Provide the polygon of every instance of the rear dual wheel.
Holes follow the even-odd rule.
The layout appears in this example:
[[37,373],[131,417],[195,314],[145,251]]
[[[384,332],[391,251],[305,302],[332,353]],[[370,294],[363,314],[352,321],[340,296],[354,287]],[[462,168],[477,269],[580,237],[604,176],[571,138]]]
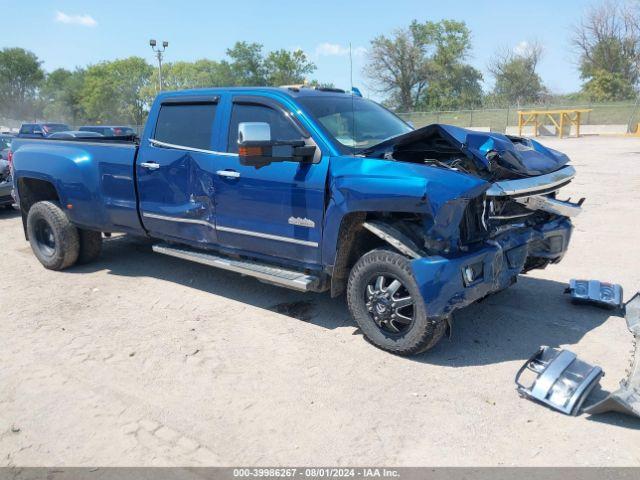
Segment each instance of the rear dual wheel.
[[70,221],[65,213],[56,202],[48,201],[41,201],[33,205],[29,211],[27,218],[27,230],[31,246],[35,255],[45,268],[53,270],[63,270],[77,263],[87,263],[97,258],[101,249],[101,233],[77,228]]
[[347,289],[347,302],[352,315],[365,336],[371,343],[384,350],[401,355],[413,355],[432,348],[444,335],[446,328],[446,319],[433,319],[428,317],[421,293],[411,271],[409,259],[393,251],[378,248],[366,254],[357,261],[350,273]]

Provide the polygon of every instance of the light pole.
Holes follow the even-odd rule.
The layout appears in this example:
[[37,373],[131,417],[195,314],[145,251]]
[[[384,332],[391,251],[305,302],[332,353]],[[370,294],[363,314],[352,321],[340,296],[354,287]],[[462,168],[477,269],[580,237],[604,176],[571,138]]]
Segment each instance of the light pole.
[[162,48],[158,47],[156,48],[157,43],[155,39],[150,39],[149,44],[155,53],[158,60],[159,86],[159,90],[162,91],[163,89],[162,68],[162,64],[163,54],[169,44],[166,40],[162,42]]

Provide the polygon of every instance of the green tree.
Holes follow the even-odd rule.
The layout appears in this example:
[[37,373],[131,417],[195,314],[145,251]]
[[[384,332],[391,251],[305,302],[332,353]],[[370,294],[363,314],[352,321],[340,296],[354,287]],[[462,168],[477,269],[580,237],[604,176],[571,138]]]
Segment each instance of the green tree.
[[[195,62],[180,62],[170,63],[163,65],[163,82],[165,90],[178,90],[196,88],[216,87],[226,85],[233,83],[233,76],[229,65],[227,61],[219,62],[206,59],[202,59]],[[155,68],[151,80],[152,84],[157,85],[157,78],[158,72]]]
[[273,86],[277,86],[303,83],[308,75],[312,73],[316,70],[316,66],[308,60],[305,54],[302,50],[296,50],[292,52],[282,49],[269,53],[265,60],[264,64],[267,75],[267,84]]
[[482,77],[481,72],[465,62],[469,55],[471,48],[471,34],[465,23],[452,20],[443,20],[439,22],[427,22],[423,24],[414,21],[410,27],[421,33],[424,43],[432,49],[427,88],[424,96],[419,102],[418,108],[435,109],[454,109],[478,107],[481,103],[483,94],[481,85]]
[[579,65],[581,76],[584,80],[583,91],[591,100],[598,101],[623,100],[634,97],[639,80],[640,56],[640,10],[631,6],[613,1],[606,1],[601,4],[590,8],[580,23],[574,28],[573,43],[579,54]]
[[0,114],[20,120],[34,117],[38,113],[36,100],[37,90],[44,78],[44,73],[41,67],[41,63],[35,54],[21,48],[5,48],[0,51]]
[[[198,88],[207,88],[234,85],[234,80],[229,63],[226,61],[219,62],[206,59],[202,59],[195,62],[187,62],[183,61],[163,64],[163,88],[167,91],[180,90]],[[142,95],[145,100],[145,103],[150,104],[158,93],[159,84],[158,79],[158,70],[154,68],[148,85],[142,89]]]
[[602,70],[593,70],[590,75],[589,80],[584,83],[583,87],[583,91],[591,101],[618,101],[633,98],[637,94],[627,77],[626,79],[622,73],[613,73],[609,71],[600,69]]
[[386,103],[403,111],[411,111],[417,108],[458,108],[478,105],[482,100],[481,73],[466,63],[471,46],[470,32],[464,23],[451,20],[420,23],[414,20],[408,28],[396,30],[391,37],[377,36],[371,43],[365,75],[373,81],[379,92],[388,95]]
[[365,75],[372,80],[376,89],[389,97],[385,103],[404,112],[412,111],[420,101],[427,82],[430,69],[429,60],[426,56],[426,47],[422,33],[414,28],[406,28],[395,30],[389,38],[381,34],[372,40],[368,54],[368,61],[364,71]]
[[542,55],[542,47],[536,43],[526,43],[518,48],[499,51],[494,56],[494,60],[488,67],[495,80],[495,85],[492,93],[497,102],[504,105],[535,103],[539,101],[547,94],[541,78],[537,72],[537,67]]
[[56,120],[68,122],[74,124],[80,123],[84,115],[81,103],[81,95],[84,83],[84,70],[79,68],[72,72],[65,69],[60,68],[48,74],[40,90],[40,98],[43,104],[43,113],[44,117],[50,120]]
[[128,58],[102,63],[88,67],[85,74],[85,79],[81,94],[81,105],[87,116],[87,120],[97,122],[125,122],[139,125],[143,123],[147,115],[148,101],[145,93],[154,69],[143,59],[139,57],[130,57]]
[[263,86],[267,84],[267,74],[262,51],[263,45],[256,43],[248,43],[244,42],[238,42],[231,48],[226,51],[227,55],[231,60],[229,65],[233,80],[233,85],[244,86]]

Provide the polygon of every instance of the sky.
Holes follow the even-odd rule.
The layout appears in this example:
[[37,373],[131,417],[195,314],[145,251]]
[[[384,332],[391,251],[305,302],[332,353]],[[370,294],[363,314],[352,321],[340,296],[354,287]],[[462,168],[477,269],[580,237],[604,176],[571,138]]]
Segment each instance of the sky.
[[556,93],[567,93],[578,90],[581,84],[576,65],[576,56],[570,44],[571,30],[591,3],[586,0],[537,0],[533,3],[514,0],[391,0],[323,0],[319,2],[295,0],[237,0],[233,1],[201,0],[0,0],[3,21],[0,26],[0,47],[20,47],[33,51],[42,61],[47,72],[60,67],[71,68],[134,55],[156,61],[148,43],[150,38],[169,41],[164,61],[190,61],[202,58],[224,59],[226,49],[238,41],[260,42],[266,51],[281,48],[291,49],[302,48],[318,68],[311,77],[344,89],[350,87],[349,44],[353,45],[353,81],[367,96],[380,99],[369,80],[362,73],[371,39],[381,34],[390,35],[395,29],[407,26],[412,20],[433,21],[448,18],[466,22],[471,31],[473,48],[468,62],[483,72],[485,89],[491,88],[492,81],[485,67],[499,48],[517,48],[525,42],[537,41],[544,46],[544,56],[540,64],[539,73],[550,90]]

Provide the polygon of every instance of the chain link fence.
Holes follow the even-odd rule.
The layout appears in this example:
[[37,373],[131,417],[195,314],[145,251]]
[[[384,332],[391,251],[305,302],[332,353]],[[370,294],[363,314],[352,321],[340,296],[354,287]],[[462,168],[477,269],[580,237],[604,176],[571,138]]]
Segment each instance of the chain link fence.
[[[582,115],[582,125],[624,125],[628,132],[636,132],[640,118],[639,102],[619,102],[608,104],[580,104],[537,105],[492,109],[480,109],[449,111],[395,112],[404,120],[410,122],[417,128],[430,124],[437,123],[449,124],[467,128],[488,128],[492,131],[499,132],[505,132],[507,126],[516,127],[518,123],[518,110],[592,109],[592,111]],[[16,130],[22,122],[16,120],[0,118],[0,127]],[[128,126],[134,129],[137,135],[141,135],[144,127],[143,125],[132,125],[112,123],[112,125]],[[76,125],[71,127],[77,129],[81,125]]]
[[505,132],[507,126],[518,126],[518,110],[524,110],[592,109],[592,111],[582,115],[582,125],[626,125],[629,132],[635,132],[640,118],[638,109],[639,105],[634,102],[619,102],[621,103],[603,104],[546,105],[514,107],[498,109],[486,109],[468,110],[397,113],[403,120],[410,122],[417,128],[434,123],[443,123],[468,128],[489,128],[493,131],[500,132]]

